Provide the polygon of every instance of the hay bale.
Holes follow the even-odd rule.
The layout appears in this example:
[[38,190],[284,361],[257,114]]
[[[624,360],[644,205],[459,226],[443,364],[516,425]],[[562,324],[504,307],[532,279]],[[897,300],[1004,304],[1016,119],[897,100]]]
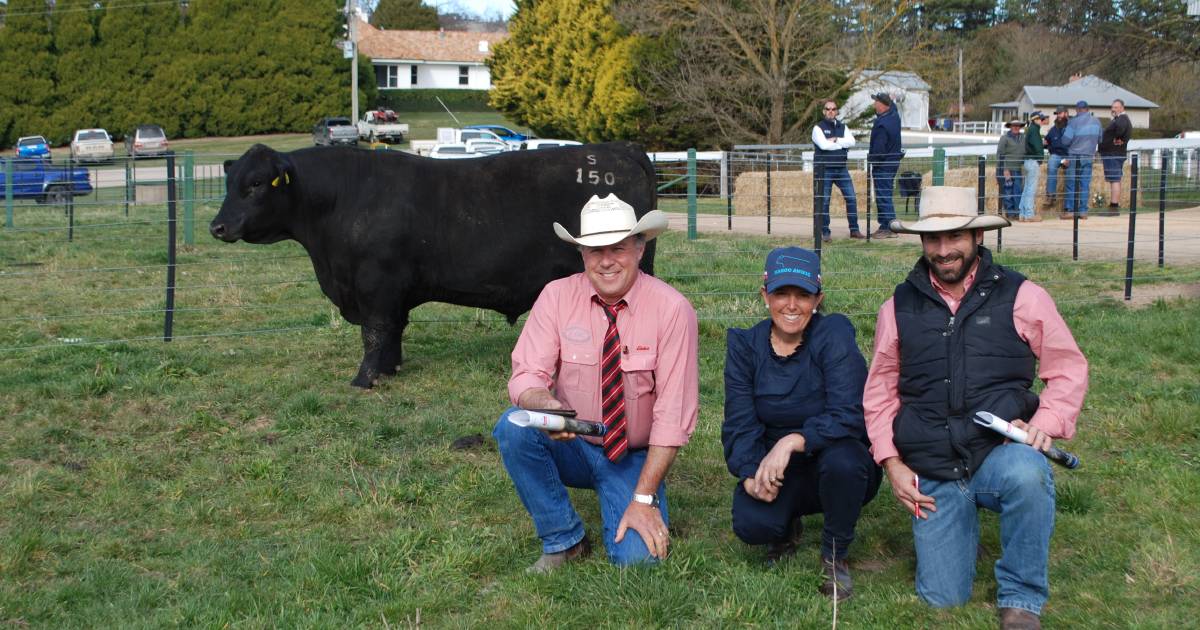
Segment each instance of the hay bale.
[[[797,170],[782,170],[771,172],[771,212],[773,216],[813,216],[813,173]],[[765,216],[767,212],[767,191],[765,171],[739,173],[735,179],[734,211],[740,216]],[[866,193],[866,172],[859,170],[850,170],[860,216],[865,210],[864,205]],[[835,185],[831,191],[830,213],[834,216],[846,216],[846,206],[840,190]]]

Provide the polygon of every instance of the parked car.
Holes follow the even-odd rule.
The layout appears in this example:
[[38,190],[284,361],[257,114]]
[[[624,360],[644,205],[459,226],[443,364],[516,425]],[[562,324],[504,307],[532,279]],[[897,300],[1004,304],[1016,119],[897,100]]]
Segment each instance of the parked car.
[[49,144],[43,136],[28,136],[19,138],[16,144],[16,157],[21,158],[35,158],[50,159],[51,155]]
[[429,154],[429,158],[440,159],[457,159],[481,157],[481,154],[468,151],[467,145],[463,143],[450,143],[436,145]]
[[458,130],[456,142],[466,143],[466,141],[484,139],[502,142],[506,142],[491,130],[475,128],[463,128]]
[[409,129],[407,124],[398,122],[398,118],[395,112],[389,109],[378,108],[364,112],[362,119],[358,121],[357,126],[358,138],[372,143],[379,141],[393,144],[402,142]]
[[468,152],[479,153],[485,155],[491,155],[505,152],[512,149],[506,142],[489,139],[474,139],[469,140],[464,143]]
[[169,149],[169,143],[165,132],[161,126],[152,124],[143,124],[138,126],[126,136],[124,141],[127,154],[134,159],[145,157],[159,156],[165,154]]
[[[71,168],[52,166],[48,159],[38,158],[12,159],[12,167],[13,179],[12,183],[13,197],[18,198],[34,199],[39,202],[64,203],[71,195],[80,196],[92,193],[88,168]],[[0,159],[0,192],[8,185],[5,173],[8,166]]]
[[516,148],[520,143],[529,139],[529,136],[500,125],[482,124],[480,125],[471,125],[464,127],[464,130],[469,129],[477,129],[490,131],[504,141]]
[[521,143],[520,150],[534,150],[552,148],[566,146],[577,146],[583,144],[577,141],[554,139],[530,139]]
[[105,162],[112,159],[114,154],[112,140],[106,129],[80,129],[75,132],[70,147],[71,156],[75,160],[83,162]]
[[313,129],[313,143],[318,146],[345,145],[356,146],[358,141],[358,130],[348,117],[324,117],[317,122]]

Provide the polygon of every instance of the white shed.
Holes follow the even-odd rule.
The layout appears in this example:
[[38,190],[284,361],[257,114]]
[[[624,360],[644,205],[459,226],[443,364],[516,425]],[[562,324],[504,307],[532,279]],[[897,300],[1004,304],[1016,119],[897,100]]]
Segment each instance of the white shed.
[[879,92],[887,93],[895,102],[901,121],[902,128],[928,130],[930,86],[913,72],[868,70],[863,72],[855,90],[846,100],[842,107],[842,115],[849,121],[865,113],[870,114],[873,102],[872,95]]

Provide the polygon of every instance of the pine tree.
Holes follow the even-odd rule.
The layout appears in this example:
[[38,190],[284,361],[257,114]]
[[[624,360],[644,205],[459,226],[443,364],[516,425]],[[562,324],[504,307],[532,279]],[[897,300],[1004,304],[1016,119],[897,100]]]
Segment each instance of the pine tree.
[[47,120],[54,104],[54,83],[55,65],[51,50],[52,43],[45,0],[9,0],[4,24],[0,31],[0,144],[5,147],[11,147],[19,136],[47,134]]
[[422,4],[420,0],[380,0],[371,15],[370,22],[376,28],[394,30],[435,30],[439,29],[438,14],[436,9]]

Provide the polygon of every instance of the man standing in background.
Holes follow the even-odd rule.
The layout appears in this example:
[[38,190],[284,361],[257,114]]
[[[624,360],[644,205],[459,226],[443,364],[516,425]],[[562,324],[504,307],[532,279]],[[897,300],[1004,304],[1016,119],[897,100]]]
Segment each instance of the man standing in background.
[[1046,197],[1043,209],[1048,211],[1055,206],[1058,195],[1058,174],[1068,156],[1067,147],[1061,140],[1069,120],[1068,107],[1059,105],[1055,110],[1054,123],[1045,135],[1044,143],[1049,151],[1049,155],[1047,159],[1047,176]]
[[814,161],[822,167],[819,171],[822,175],[820,192],[821,206],[820,211],[822,230],[822,241],[828,242],[832,241],[830,226],[830,209],[832,188],[835,183],[841,191],[845,202],[851,239],[866,238],[860,230],[858,222],[856,198],[852,180],[847,170],[847,151],[855,145],[855,140],[849,128],[837,118],[838,104],[831,99],[823,104],[823,119],[812,130],[812,140],[815,146]]
[[1077,213],[1080,220],[1085,220],[1087,216],[1093,159],[1102,133],[1100,124],[1090,112],[1087,101],[1081,100],[1076,103],[1076,115],[1070,120],[1063,134],[1062,141],[1068,148],[1068,158],[1067,179],[1065,193],[1064,212],[1059,218],[1066,220],[1071,219]]
[[999,208],[1008,219],[1017,218],[1019,201],[1023,189],[1021,169],[1025,154],[1023,130],[1025,126],[1024,120],[1014,119],[1005,124],[1009,130],[999,138],[996,151],[997,163],[996,175],[999,188]]
[[1044,157],[1045,149],[1042,134],[1042,127],[1048,125],[1048,117],[1040,111],[1034,111],[1030,117],[1030,122],[1024,136],[1024,159],[1022,165],[1024,181],[1019,207],[1019,222],[1039,222],[1043,219],[1035,213],[1035,203],[1040,167]]
[[1125,110],[1124,102],[1120,99],[1115,99],[1111,107],[1111,121],[1105,129],[1099,146],[1105,181],[1109,183],[1110,195],[1107,209],[1098,211],[1097,215],[1108,216],[1118,216],[1121,196],[1121,182],[1127,151],[1127,146],[1132,134],[1132,124]]
[[881,92],[872,96],[877,115],[871,132],[868,160],[872,167],[872,176],[877,202],[879,229],[872,234],[875,238],[897,238],[896,234],[891,231],[889,226],[895,218],[893,203],[894,180],[902,158],[900,120],[893,101],[888,94]]

